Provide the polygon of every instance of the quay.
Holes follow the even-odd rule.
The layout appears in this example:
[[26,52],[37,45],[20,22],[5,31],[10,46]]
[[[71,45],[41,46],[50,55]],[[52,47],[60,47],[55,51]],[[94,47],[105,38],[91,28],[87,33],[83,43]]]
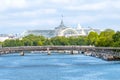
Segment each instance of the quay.
[[21,56],[24,56],[26,50],[27,51],[47,51],[48,55],[52,54],[51,53],[51,51],[70,51],[70,54],[75,54],[74,51],[78,51],[77,53],[83,54],[89,56],[97,57],[105,60],[120,60],[120,48],[118,47],[98,47],[84,46],[21,46],[19,47],[1,47],[0,50],[0,55],[13,53],[18,52],[19,52]]

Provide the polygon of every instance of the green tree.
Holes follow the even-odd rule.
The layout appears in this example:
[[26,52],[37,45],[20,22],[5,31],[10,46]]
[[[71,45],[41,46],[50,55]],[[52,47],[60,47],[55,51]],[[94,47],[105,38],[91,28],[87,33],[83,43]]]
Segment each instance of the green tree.
[[98,37],[98,33],[96,32],[91,31],[88,35],[87,39],[88,41],[88,45],[95,45],[97,41]]
[[120,31],[118,31],[112,36],[113,42],[114,40],[113,46],[116,47],[120,47]]
[[62,36],[63,37],[58,36],[56,37],[51,38],[51,43],[54,45],[68,45],[69,43],[68,44],[68,39],[66,37]]
[[46,39],[44,36],[36,36],[32,34],[29,35],[24,37],[23,38],[22,40],[25,46],[39,46],[43,45],[43,44]]
[[53,45],[51,41],[51,39],[46,39],[43,44],[44,45]]
[[68,37],[69,45],[77,45],[78,39],[77,41],[77,37],[71,36],[72,37]]
[[96,47],[97,46],[106,47],[109,47],[113,45],[113,38],[112,37],[115,33],[115,31],[111,29],[107,29],[101,32],[97,41]]
[[3,44],[4,47],[9,47],[16,46],[16,41],[14,40],[5,40]]
[[42,46],[43,44],[43,42],[42,41],[38,41],[37,46]]
[[119,41],[120,41],[120,31],[117,31],[112,37],[114,42]]
[[[77,45],[87,45],[87,37],[85,36],[77,36],[79,37],[75,37],[75,38],[74,41],[75,39],[74,44]],[[69,39],[69,41],[70,41],[70,40]]]
[[0,46],[2,47],[3,46],[3,42],[0,42]]

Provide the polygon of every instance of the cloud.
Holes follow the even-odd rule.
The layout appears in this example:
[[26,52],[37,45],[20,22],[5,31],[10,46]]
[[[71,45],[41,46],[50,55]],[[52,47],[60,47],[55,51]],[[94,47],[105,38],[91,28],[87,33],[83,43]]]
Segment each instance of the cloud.
[[103,1],[91,3],[88,3],[86,2],[82,4],[78,5],[74,5],[66,6],[65,9],[70,10],[78,10],[87,11],[94,10],[92,11],[98,10],[96,11],[100,10],[104,10],[108,11],[112,9],[120,9],[120,1],[118,0],[115,1],[111,0],[107,0]]
[[[10,28],[13,27],[20,30],[20,27],[28,27],[25,29],[33,28],[31,29],[38,27],[38,29],[48,29],[52,27],[53,28],[59,25],[61,15],[62,13],[65,17],[64,18],[65,25],[71,26],[76,25],[79,23],[81,23],[81,25],[89,25],[99,24],[103,26],[110,23],[111,25],[108,26],[115,25],[115,22],[117,26],[119,24],[120,14],[119,16],[120,10],[120,0],[82,0],[0,0],[0,28],[5,28],[2,26],[6,26]],[[112,22],[109,22],[110,21]],[[44,26],[46,27],[43,27]]]
[[27,11],[23,11],[14,13],[10,13],[9,16],[17,17],[21,17],[19,16],[24,17],[35,17],[47,14],[53,14],[57,13],[57,10],[56,9],[48,8],[46,9],[39,9]]
[[77,6],[67,6],[66,9],[71,10],[101,10],[107,7],[106,2],[102,2],[100,3],[93,3],[89,4],[89,3]]
[[[1,26],[5,27],[4,26],[10,27],[8,28],[15,28],[16,29],[22,27],[28,27],[29,29],[39,27],[41,29],[48,29],[48,27],[56,27],[51,25],[59,25],[55,23],[57,23],[57,20],[55,19],[31,19],[29,20],[22,20],[24,21],[20,20],[15,20],[17,21],[13,20],[7,20],[6,22],[4,21],[0,21]],[[10,26],[8,26],[8,25],[9,25]]]
[[0,11],[4,11],[11,8],[23,8],[27,5],[25,0],[0,0]]
[[110,1],[109,4],[111,7],[112,8],[116,9],[120,9],[120,1],[118,0],[114,1]]
[[45,4],[45,0],[26,0],[27,6],[30,8],[35,6],[39,7]]
[[92,23],[99,20],[100,19],[99,15],[92,16],[90,15],[85,16],[87,15],[82,15],[80,16],[73,17],[73,16],[71,17],[67,17],[65,21],[67,23],[69,23],[69,25],[73,25],[74,24],[75,25],[80,23],[81,25],[85,24]]
[[51,0],[51,3],[64,4],[71,4],[71,2],[76,2],[76,0]]

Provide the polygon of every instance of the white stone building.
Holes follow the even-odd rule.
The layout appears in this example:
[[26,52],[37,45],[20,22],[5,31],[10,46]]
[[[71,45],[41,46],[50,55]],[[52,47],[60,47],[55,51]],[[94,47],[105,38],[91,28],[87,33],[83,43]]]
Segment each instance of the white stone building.
[[64,23],[62,19],[61,22],[59,26],[57,28],[56,26],[54,30],[29,30],[24,32],[23,35],[24,36],[31,34],[37,35],[41,35],[49,38],[51,37],[60,36],[67,36],[65,37],[74,36],[86,36],[90,33],[88,32],[94,31],[98,33],[98,34],[102,31],[100,29],[88,28],[83,28],[79,23],[78,26],[76,28],[72,28],[64,25]]

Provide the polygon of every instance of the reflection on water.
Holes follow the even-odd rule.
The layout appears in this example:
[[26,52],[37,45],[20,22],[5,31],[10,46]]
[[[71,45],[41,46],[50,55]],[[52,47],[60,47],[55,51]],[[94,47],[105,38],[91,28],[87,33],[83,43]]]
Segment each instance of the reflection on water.
[[111,61],[104,61],[100,59],[92,57],[82,55],[78,55],[60,54],[55,54],[55,53],[51,55],[47,55],[43,53],[44,54],[31,54],[27,53],[29,54],[25,54],[25,56],[19,56],[19,54],[15,54],[1,55],[0,58],[0,80],[120,80],[119,76],[120,74],[120,61],[115,61],[117,62]]

